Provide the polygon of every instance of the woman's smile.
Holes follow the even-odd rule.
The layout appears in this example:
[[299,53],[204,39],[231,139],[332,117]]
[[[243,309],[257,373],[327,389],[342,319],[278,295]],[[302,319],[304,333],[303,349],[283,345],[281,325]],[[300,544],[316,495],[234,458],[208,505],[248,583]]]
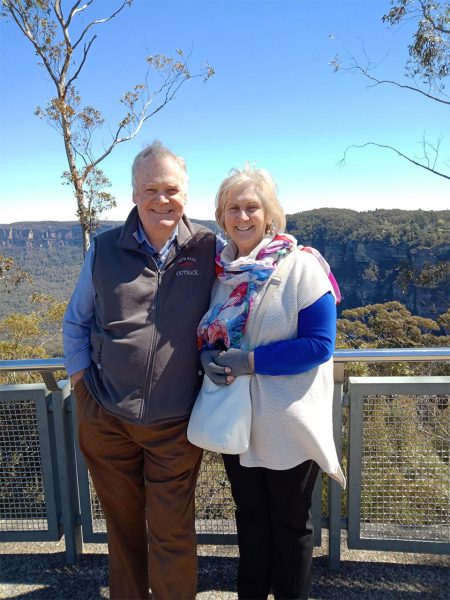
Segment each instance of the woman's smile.
[[261,241],[264,237],[267,225],[267,220],[264,208],[262,202],[257,194],[253,184],[238,187],[230,192],[225,205],[224,214],[224,224],[226,233],[236,245],[240,256],[248,255]]

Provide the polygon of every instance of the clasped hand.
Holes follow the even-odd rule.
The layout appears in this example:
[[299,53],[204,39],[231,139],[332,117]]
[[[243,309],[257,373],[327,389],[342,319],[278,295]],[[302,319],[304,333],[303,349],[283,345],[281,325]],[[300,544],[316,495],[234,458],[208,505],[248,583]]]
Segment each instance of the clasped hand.
[[217,385],[226,385],[232,383],[236,377],[252,373],[253,371],[249,362],[249,352],[244,351],[237,349],[230,349],[226,351],[216,350],[205,350],[201,352],[201,362],[206,375]]

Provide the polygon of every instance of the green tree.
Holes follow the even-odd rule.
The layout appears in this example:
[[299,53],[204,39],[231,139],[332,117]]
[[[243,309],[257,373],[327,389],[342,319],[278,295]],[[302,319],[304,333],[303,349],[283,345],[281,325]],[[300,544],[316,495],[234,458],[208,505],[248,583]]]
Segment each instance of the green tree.
[[[446,83],[450,73],[450,3],[431,0],[391,0],[391,9],[381,18],[387,25],[395,27],[407,22],[416,24],[408,49],[408,58],[405,65],[405,80],[382,79],[375,74],[375,66],[369,58],[365,66],[347,50],[343,48],[344,56],[339,53],[330,62],[335,71],[343,70],[357,73],[371,82],[371,86],[393,86],[421,96],[428,101],[450,107],[450,101],[445,89]],[[341,162],[345,162],[347,154],[351,149],[372,146],[388,150],[416,166],[445,179],[450,179],[449,163],[440,159],[442,136],[433,142],[424,134],[421,143],[422,156],[417,158],[410,155],[395,147],[374,141],[369,141],[361,145],[351,145],[346,148]]]
[[[174,57],[158,54],[146,58],[147,72],[143,80],[122,95],[123,115],[117,124],[107,123],[101,111],[90,105],[83,105],[80,93],[76,85],[97,37],[90,32],[114,18],[132,4],[133,0],[117,0],[117,10],[102,18],[95,18],[92,14],[94,0],[89,0],[83,4],[78,0],[68,3],[61,0],[2,0],[1,16],[9,18],[31,44],[39,60],[39,64],[49,76],[54,88],[55,94],[45,106],[36,108],[36,115],[47,120],[49,124],[61,134],[68,168],[63,174],[63,181],[72,187],[76,201],[77,209],[76,213],[82,229],[84,254],[89,247],[91,233],[97,228],[100,214],[115,205],[114,196],[107,190],[111,183],[99,165],[108,157],[116,146],[135,137],[145,122],[168,104],[186,81],[200,77],[205,81],[214,74],[214,70],[207,64],[196,73],[191,73],[183,50],[177,49]],[[152,70],[158,74],[153,90],[150,83]],[[104,142],[110,134],[110,142]]]
[[450,307],[446,312],[438,317],[437,321],[446,336],[450,336]]
[[[449,318],[448,311],[442,315],[435,321],[431,319],[413,315],[405,306],[398,302],[393,301],[382,304],[374,304],[343,311],[337,326],[337,348],[402,348],[450,346],[450,336],[447,330]],[[399,362],[397,363],[349,363],[347,367],[347,375],[412,375],[417,374],[440,375],[449,373],[448,365],[437,363],[428,364],[424,363],[415,363]]]
[[[440,326],[437,322],[431,319],[412,315],[406,307],[398,302],[393,301],[382,304],[375,304],[343,311],[338,323],[339,343],[344,347],[406,348],[434,346],[443,344],[437,344]],[[444,342],[449,340],[443,338]]]
[[20,283],[25,282],[31,285],[32,281],[31,276],[17,265],[12,257],[6,257],[0,254],[0,284],[8,294],[12,290],[10,289],[17,287]]
[[[59,301],[47,295],[35,293],[31,296],[30,301],[33,307],[32,311],[26,314],[18,313],[12,313],[0,320],[0,360],[20,360],[49,357],[49,349],[60,344],[63,316],[67,303]],[[2,377],[3,382],[12,383],[34,380],[40,380],[40,376],[22,375],[12,372]]]
[[413,34],[413,38],[408,48],[410,58],[406,66],[409,76],[414,79],[418,76],[429,89],[444,92],[444,82],[450,71],[450,56],[449,52],[450,32],[450,6],[448,2],[441,2],[425,0],[391,0],[391,10],[383,16],[383,21],[395,26],[412,19],[417,22],[417,29]]

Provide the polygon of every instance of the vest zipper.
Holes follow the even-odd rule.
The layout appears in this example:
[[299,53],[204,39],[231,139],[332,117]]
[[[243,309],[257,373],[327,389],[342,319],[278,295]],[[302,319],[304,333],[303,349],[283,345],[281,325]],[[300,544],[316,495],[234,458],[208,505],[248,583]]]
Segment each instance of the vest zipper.
[[96,364],[98,373],[102,378],[102,356],[103,342],[103,338],[102,338],[99,344],[99,346],[97,352],[97,359]]
[[145,424],[149,409],[150,400],[149,395],[150,390],[153,379],[154,366],[155,360],[155,352],[157,344],[157,326],[159,313],[160,293],[162,274],[176,259],[188,245],[188,241],[182,245],[177,247],[172,257],[168,258],[164,264],[161,271],[153,257],[149,257],[155,263],[157,276],[157,289],[155,297],[155,313],[152,338],[148,363],[147,364],[145,379],[145,386],[143,396],[143,406],[140,420],[141,424]]
[[154,366],[155,362],[155,352],[157,344],[158,330],[157,328],[159,312],[161,278],[161,272],[155,261],[157,277],[157,287],[155,297],[155,309],[152,330],[152,337],[150,345],[149,357],[145,377],[145,384],[143,396],[143,406],[140,420],[142,425],[145,423],[150,403],[149,393],[153,379]]

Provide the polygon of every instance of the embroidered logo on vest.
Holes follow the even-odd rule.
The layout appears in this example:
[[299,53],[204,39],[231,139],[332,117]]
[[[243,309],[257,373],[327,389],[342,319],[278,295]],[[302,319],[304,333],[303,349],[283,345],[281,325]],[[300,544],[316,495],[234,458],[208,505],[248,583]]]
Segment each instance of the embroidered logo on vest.
[[197,276],[200,274],[196,268],[197,259],[194,257],[187,256],[189,257],[183,257],[178,259],[176,275],[177,277],[182,276]]

